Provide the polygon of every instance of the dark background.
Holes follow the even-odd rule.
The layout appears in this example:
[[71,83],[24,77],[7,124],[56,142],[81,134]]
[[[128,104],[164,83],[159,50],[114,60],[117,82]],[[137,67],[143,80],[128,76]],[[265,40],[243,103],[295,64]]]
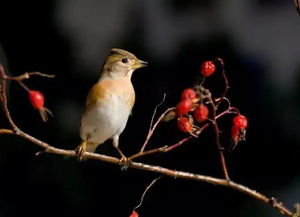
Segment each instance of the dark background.
[[[9,107],[16,124],[26,132],[56,147],[74,149],[79,143],[79,120],[88,90],[97,80],[101,66],[110,47],[125,48],[150,63],[149,67],[135,72],[132,79],[137,95],[135,107],[120,141],[120,146],[127,155],[135,153],[144,141],[154,107],[162,98],[164,92],[168,96],[160,111],[177,103],[182,89],[192,86],[200,75],[199,68],[202,61],[219,57],[224,59],[230,85],[228,96],[249,120],[247,139],[234,151],[226,154],[230,176],[236,181],[271,196],[277,197],[290,207],[300,199],[299,138],[299,95],[300,19],[296,12],[292,1],[247,0],[241,1],[182,1],[178,0],[152,1],[82,1],[78,0],[48,1],[1,1],[0,12],[0,43],[2,47],[1,61],[11,76],[30,71],[38,71],[57,75],[55,79],[33,78],[25,82],[30,88],[42,91],[46,98],[46,105],[56,116],[46,124],[42,122],[38,114],[31,106],[23,89],[13,82],[9,87]],[[47,154],[34,157],[39,147],[19,138],[0,135],[0,216],[127,216],[138,203],[143,190],[158,174],[130,169],[123,171],[117,166],[91,160],[79,163],[76,159]],[[139,210],[140,216],[220,216],[225,217],[244,216],[281,216],[267,205],[232,190],[195,181],[177,180],[164,177],[147,194],[143,205]],[[169,168],[222,177],[218,156],[213,138],[212,128],[200,137],[169,153],[153,155],[139,160],[147,163],[161,165]],[[154,147],[173,144],[185,135],[177,130],[175,121],[161,125],[149,146]],[[223,145],[228,146],[231,117],[221,120]],[[218,73],[210,78],[208,84],[217,96],[222,89]],[[99,148],[98,152],[117,156],[111,144],[108,142]],[[8,127],[1,112],[0,127]]]

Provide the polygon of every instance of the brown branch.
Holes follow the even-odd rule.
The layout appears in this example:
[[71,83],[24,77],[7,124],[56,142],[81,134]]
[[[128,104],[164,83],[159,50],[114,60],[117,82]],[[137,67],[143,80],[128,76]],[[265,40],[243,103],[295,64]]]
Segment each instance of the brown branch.
[[28,79],[32,76],[36,75],[42,77],[53,78],[56,76],[52,74],[46,74],[39,72],[27,72],[21,75],[12,77],[10,76],[5,76],[5,79],[9,80],[20,81],[25,80],[23,79]]
[[[238,191],[256,199],[266,204],[270,204],[274,208],[282,214],[286,216],[292,217],[293,213],[282,204],[272,197],[268,197],[256,191],[245,186],[226,179],[222,179],[204,175],[192,173],[181,171],[172,170],[167,168],[162,167],[148,164],[136,162],[131,161],[128,167],[146,171],[149,171],[165,175],[174,178],[178,179],[178,178],[191,180],[208,183],[221,186],[227,187]],[[60,155],[66,156],[77,157],[76,151],[72,150],[67,150],[53,147],[46,143],[20,130],[17,133],[13,131],[6,129],[1,129],[0,132],[2,134],[11,134],[25,139],[30,141],[35,144],[43,148],[45,152]],[[120,165],[120,159],[106,155],[87,152],[83,154],[85,159],[92,159],[106,162],[114,164]]]
[[213,124],[215,132],[215,137],[216,143],[220,158],[222,168],[224,175],[224,177],[228,180],[230,179],[229,176],[228,172],[224,155],[224,149],[225,148],[221,147],[220,138],[220,132],[218,124],[216,120],[216,110],[215,106],[212,101],[213,109]]
[[218,105],[223,102],[224,98],[225,98],[229,88],[229,84],[227,76],[225,72],[225,67],[223,59],[219,58],[217,58],[216,61],[218,61],[220,64],[222,68],[222,75],[224,82],[224,90],[221,97],[219,99],[217,103],[216,104],[216,108],[218,108]]
[[163,152],[167,152],[172,150],[180,146],[192,138],[195,138],[192,136],[188,136],[174,144],[170,146],[164,146],[157,148],[152,149],[147,151],[139,152],[129,157],[128,160],[132,161],[133,160],[137,158],[142,157],[144,156],[153,154]]
[[1,98],[3,111],[8,120],[10,125],[14,131],[18,131],[18,129],[11,117],[7,104],[6,84],[6,82],[5,78],[7,77],[4,70],[3,66],[0,63],[0,70],[1,88]]

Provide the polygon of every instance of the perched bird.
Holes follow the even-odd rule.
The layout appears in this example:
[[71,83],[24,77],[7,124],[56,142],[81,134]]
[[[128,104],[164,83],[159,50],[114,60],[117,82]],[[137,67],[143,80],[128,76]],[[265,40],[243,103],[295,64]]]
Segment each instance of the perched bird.
[[99,80],[89,91],[87,98],[85,110],[81,116],[80,131],[80,136],[82,140],[77,150],[80,159],[82,159],[84,152],[94,152],[98,146],[107,140],[112,139],[113,146],[115,147],[121,156],[121,160],[128,160],[119,148],[119,136],[123,131],[127,123],[128,118],[131,113],[135,100],[135,92],[131,80],[132,75],[134,70],[147,66],[147,62],[138,59],[136,56],[129,52],[118,48],[112,48],[103,66]]

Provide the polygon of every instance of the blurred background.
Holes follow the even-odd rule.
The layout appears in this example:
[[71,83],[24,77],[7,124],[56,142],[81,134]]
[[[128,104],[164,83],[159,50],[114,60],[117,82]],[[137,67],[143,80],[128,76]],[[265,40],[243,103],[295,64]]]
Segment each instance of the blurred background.
[[[120,147],[128,155],[137,152],[145,139],[154,107],[161,101],[163,94],[167,94],[166,101],[159,112],[177,103],[184,88],[193,86],[200,74],[199,67],[203,61],[219,57],[223,58],[230,85],[228,96],[249,120],[246,142],[241,143],[233,152],[226,154],[230,176],[235,181],[282,200],[291,209],[294,203],[300,202],[299,131],[300,111],[299,99],[300,95],[300,18],[295,9],[293,1],[267,0],[229,0],[225,1],[209,0],[155,0],[147,1],[87,0],[17,1],[1,1],[0,30],[1,62],[12,76],[33,70],[56,75],[55,79],[35,77],[25,82],[30,88],[42,91],[46,98],[46,107],[53,111],[55,117],[46,124],[42,122],[37,111],[31,107],[25,91],[13,82],[9,87],[9,107],[16,124],[26,132],[57,147],[73,150],[79,143],[79,121],[88,90],[97,80],[104,60],[110,48],[117,47],[129,50],[141,59],[150,62],[149,67],[136,71],[132,79],[137,95],[135,107],[120,141]],[[22,139],[10,136],[0,135],[0,217],[28,216],[128,216],[137,204],[144,189],[158,174],[130,169],[122,172],[118,166],[92,160],[79,163],[76,159],[48,154],[36,155],[40,148]],[[215,216],[224,217],[281,216],[272,208],[236,191],[199,182],[172,179],[164,177],[146,195],[143,206],[138,210],[141,216]],[[139,159],[143,162],[218,177],[222,174],[211,128],[196,139],[169,153],[155,155]],[[177,130],[176,123],[172,121],[161,125],[148,148],[173,144],[185,135]],[[223,145],[227,147],[230,143],[231,115],[220,122]],[[207,87],[211,88],[217,97],[223,87],[218,72],[208,79]],[[118,156],[108,141],[97,150],[101,153]],[[8,127],[7,123],[1,112],[0,128]]]

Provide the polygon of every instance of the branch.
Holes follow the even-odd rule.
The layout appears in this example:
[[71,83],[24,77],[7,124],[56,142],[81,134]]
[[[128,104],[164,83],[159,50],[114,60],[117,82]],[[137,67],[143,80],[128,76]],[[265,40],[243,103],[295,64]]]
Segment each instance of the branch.
[[147,135],[146,139],[140,151],[140,153],[143,153],[145,148],[153,134],[156,129],[158,125],[163,119],[166,115],[167,113],[175,109],[174,107],[170,108],[167,109],[158,119],[153,126],[153,123],[154,117],[156,113],[156,111],[158,107],[159,106],[160,106],[162,102],[157,106],[156,105],[151,121],[150,128]]
[[[268,197],[260,193],[241,184],[236,183],[230,180],[217,178],[209,176],[193,173],[181,171],[178,171],[158,166],[137,162],[131,161],[128,167],[131,168],[158,173],[174,178],[186,179],[191,180],[208,183],[212,184],[227,187],[236,190],[260,201],[266,204],[270,205],[277,210],[282,214],[286,216],[293,217],[293,213],[282,204],[272,197]],[[20,130],[17,132],[7,129],[0,129],[0,134],[8,134],[17,136],[25,139],[43,148],[45,152],[60,155],[73,157],[77,157],[76,151],[72,150],[67,150],[54,147],[24,132]],[[92,159],[106,162],[118,165],[121,165],[120,159],[113,157],[101,154],[85,152],[83,157],[86,159]]]
[[216,61],[217,61],[221,64],[222,70],[222,76],[224,81],[225,87],[224,85],[224,90],[221,97],[220,98],[216,105],[216,108],[218,108],[218,105],[222,102],[223,102],[224,99],[228,91],[229,87],[228,83],[228,79],[225,72],[225,67],[224,62],[221,58],[217,58]]
[[18,129],[11,117],[7,104],[6,84],[6,77],[7,77],[4,70],[3,66],[0,63],[0,69],[1,87],[1,98],[3,111],[9,122],[9,123],[13,130],[18,131]]
[[56,76],[52,74],[46,74],[39,72],[25,72],[24,74],[17,76],[13,77],[7,76],[3,77],[8,80],[23,81],[21,80],[29,79],[31,76],[36,75],[42,77],[53,78]]
[[[212,107],[212,123],[214,127],[215,134],[215,138],[217,147],[219,153],[220,159],[221,164],[224,175],[224,177],[228,180],[230,179],[229,176],[228,172],[224,155],[224,149],[221,145],[220,138],[220,133],[219,126],[218,126],[216,113],[217,109],[217,104],[216,106],[211,98],[210,99],[209,101]],[[220,103],[223,99],[220,101],[219,101]],[[226,87],[226,89],[225,92],[227,89]],[[224,99],[224,96],[223,97]]]

